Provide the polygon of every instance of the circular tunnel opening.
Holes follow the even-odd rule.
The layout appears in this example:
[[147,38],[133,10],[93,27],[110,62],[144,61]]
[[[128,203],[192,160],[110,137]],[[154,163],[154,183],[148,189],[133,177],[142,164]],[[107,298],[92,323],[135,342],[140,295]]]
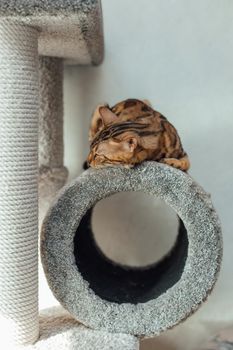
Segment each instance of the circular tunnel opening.
[[[116,222],[119,218],[119,208],[124,211],[117,201],[118,211],[114,205],[114,196],[119,196],[123,195],[119,193],[101,201],[94,207],[88,210],[82,219],[76,231],[74,239],[74,254],[77,267],[83,278],[89,283],[89,287],[100,297],[111,302],[122,303],[133,303],[131,304],[143,303],[156,298],[179,281],[183,271],[187,255],[188,247],[188,241],[186,229],[181,219],[176,219],[177,223],[173,219],[170,224],[166,224],[168,213],[163,207],[159,215],[152,217],[149,225],[152,235],[157,235],[162,240],[166,242],[165,246],[160,249],[155,249],[154,258],[150,252],[148,257],[144,255],[143,259],[136,259],[132,253],[136,238],[133,233],[135,223],[130,216],[126,215],[123,223],[119,226],[111,227],[111,221],[115,217]],[[130,192],[123,194],[125,196],[124,203],[125,205],[128,197],[134,205],[131,212],[133,216],[137,216],[137,222],[141,222],[144,215],[145,217],[144,225],[147,225],[147,221],[148,207],[151,211],[151,205],[150,201],[146,206],[144,196],[151,197],[141,193],[138,199],[137,194]],[[125,224],[125,231],[129,232],[129,227],[127,224],[127,218],[130,223],[131,235],[126,247],[119,244],[117,235],[123,237]],[[145,238],[145,232],[142,232],[141,243],[144,247],[144,252],[150,245],[153,246],[148,235]],[[102,223],[99,227],[97,218],[98,208],[102,201],[107,201],[102,209],[102,213],[101,217]],[[140,198],[140,205],[144,205],[145,211],[140,211],[140,206],[135,209],[135,202]],[[111,239],[111,249],[107,250],[103,243]],[[117,249],[124,252],[124,254],[113,255]],[[173,230],[179,231],[172,234],[172,238],[167,239]],[[105,233],[97,234],[102,228]],[[115,236],[110,234],[115,229]],[[130,257],[127,256],[127,250],[130,253]],[[138,229],[143,231],[143,226]],[[164,215],[163,219],[161,219],[163,211]],[[102,222],[108,222],[105,226]],[[120,221],[123,218],[120,214]],[[107,208],[112,208],[112,215],[110,209]]]
[[169,252],[174,245],[177,237],[179,220],[174,210],[170,207],[160,198],[142,192],[133,191],[129,192],[120,192],[101,200],[94,206],[91,222],[93,235],[97,245],[106,257],[118,264],[134,267],[144,267],[156,263]]

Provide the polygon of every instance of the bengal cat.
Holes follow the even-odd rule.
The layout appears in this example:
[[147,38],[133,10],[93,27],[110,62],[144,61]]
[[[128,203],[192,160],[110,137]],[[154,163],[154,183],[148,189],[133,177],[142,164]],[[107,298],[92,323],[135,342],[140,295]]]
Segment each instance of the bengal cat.
[[184,151],[178,134],[173,125],[160,113],[154,110],[150,105],[148,101],[143,101],[136,99],[128,99],[118,103],[111,108],[107,105],[99,105],[96,109],[93,115],[89,132],[90,146],[90,152],[87,161],[91,167],[96,168],[119,165],[130,168],[146,160],[152,160],[167,164],[186,172],[190,166],[189,160],[187,155]]

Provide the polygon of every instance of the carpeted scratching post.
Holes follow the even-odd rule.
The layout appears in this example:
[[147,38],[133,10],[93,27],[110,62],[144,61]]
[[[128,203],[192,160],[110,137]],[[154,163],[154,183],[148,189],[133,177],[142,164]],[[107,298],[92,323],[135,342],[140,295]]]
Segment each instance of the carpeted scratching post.
[[63,60],[59,58],[49,57],[40,57],[39,62],[39,76],[40,98],[39,121],[39,224],[42,221],[55,194],[65,183],[68,175],[68,171],[63,164],[63,155],[64,151],[63,142]]
[[0,136],[0,236],[0,316],[3,338],[21,343],[34,342],[38,336],[38,288],[37,284],[38,274],[37,242],[38,238],[38,194],[37,187],[38,165],[38,114],[39,110],[38,89],[38,58],[37,49],[38,31],[34,28],[29,28],[16,24],[10,24],[4,20],[0,20]]
[[[62,118],[61,101],[56,101],[55,94],[59,100],[61,93],[62,64],[59,58],[64,59],[66,63],[83,64],[99,64],[103,56],[103,41],[101,7],[99,0],[73,0],[69,1],[59,0],[20,0],[10,1],[0,0],[0,146],[1,151],[0,164],[0,246],[1,250],[0,261],[0,310],[1,328],[4,340],[22,345],[36,341],[39,332],[38,319],[38,207],[38,161],[40,157],[40,172],[43,179],[56,173],[54,181],[56,190],[65,181],[66,173],[62,163]],[[38,157],[39,108],[42,112],[40,122],[40,139],[46,147],[48,157],[46,161],[46,152]],[[38,55],[57,57],[59,59],[42,59],[40,75],[38,65]],[[48,130],[54,126],[49,123],[49,118],[57,118],[54,130]],[[43,103],[39,101],[41,95],[45,102],[53,102],[46,107]],[[42,94],[39,93],[39,85],[42,81],[41,90]],[[56,81],[60,84],[55,87]],[[59,171],[59,180],[56,178]],[[53,82],[49,79],[57,79]]]
[[[140,337],[158,335],[162,332],[173,327],[193,313],[207,297],[215,284],[220,267],[222,252],[222,241],[219,221],[208,194],[187,174],[166,165],[155,162],[146,162],[132,169],[126,169],[118,167],[106,168],[98,170],[89,169],[69,185],[65,187],[55,201],[43,223],[41,247],[43,265],[49,285],[55,296],[66,309],[80,322],[96,330],[103,330],[115,333],[123,333],[135,335]],[[115,264],[105,257],[94,241],[91,229],[91,219],[92,209],[99,200],[119,192],[142,191],[148,194],[158,197],[175,210],[180,218],[180,226],[176,244],[170,252],[156,264],[143,268],[130,268]]]

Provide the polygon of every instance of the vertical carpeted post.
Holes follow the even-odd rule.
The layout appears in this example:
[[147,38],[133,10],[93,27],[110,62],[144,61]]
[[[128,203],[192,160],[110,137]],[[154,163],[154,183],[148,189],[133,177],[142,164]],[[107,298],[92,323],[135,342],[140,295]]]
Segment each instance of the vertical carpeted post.
[[63,60],[59,58],[45,57],[40,57],[39,62],[39,76],[40,98],[39,121],[39,168],[40,172],[39,191],[39,197],[40,221],[42,220],[55,194],[64,184],[67,178],[68,173],[67,169],[63,166],[63,155],[64,151],[63,140]]
[[1,19],[0,24],[0,306],[1,328],[1,339],[20,344],[32,343],[38,338],[38,116],[39,112],[38,87],[38,54],[37,49],[38,33],[35,28],[14,24],[9,21]]
[[43,57],[43,56],[39,58],[39,74],[40,96],[40,106],[39,129],[39,138],[40,142],[39,155],[39,163],[40,167],[53,167],[57,168],[63,166],[63,61],[61,58]]

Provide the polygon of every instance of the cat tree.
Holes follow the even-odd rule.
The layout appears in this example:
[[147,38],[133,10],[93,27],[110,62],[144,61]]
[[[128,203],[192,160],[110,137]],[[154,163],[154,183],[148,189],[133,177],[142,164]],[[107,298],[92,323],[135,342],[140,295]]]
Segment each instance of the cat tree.
[[[89,170],[64,189],[50,211],[43,226],[42,257],[49,284],[55,295],[74,317],[96,330],[87,329],[62,310],[50,310],[38,317],[38,174],[40,195],[40,212],[42,218],[54,193],[65,183],[67,172],[63,164],[63,141],[62,80],[63,62],[75,64],[98,64],[102,61],[103,47],[101,7],[99,0],[29,0],[12,1],[0,0],[0,176],[0,232],[1,236],[0,275],[0,314],[2,339],[22,345],[27,343],[29,349],[86,349],[138,349],[138,339],[133,335],[153,335],[173,326],[193,312],[209,293],[216,279],[221,259],[221,237],[218,219],[208,196],[188,175],[164,165],[147,163],[134,170],[107,169],[96,172]],[[152,283],[149,288],[126,300],[109,285],[104,275],[100,276],[90,264],[90,253],[97,263],[104,264],[110,279],[113,269],[112,263],[103,258],[93,241],[90,225],[92,207],[98,200],[114,193],[127,190],[131,191],[142,190],[162,198],[175,209],[182,220],[176,245],[170,254],[162,262],[146,271],[136,272],[134,283],[144,283],[148,279]],[[114,284],[117,289],[123,288],[123,297],[127,295],[125,286]],[[122,267],[117,265],[117,273],[122,273]],[[153,284],[156,278],[160,278],[160,284]],[[65,226],[67,236],[62,235]],[[107,331],[120,333],[114,334]]]

